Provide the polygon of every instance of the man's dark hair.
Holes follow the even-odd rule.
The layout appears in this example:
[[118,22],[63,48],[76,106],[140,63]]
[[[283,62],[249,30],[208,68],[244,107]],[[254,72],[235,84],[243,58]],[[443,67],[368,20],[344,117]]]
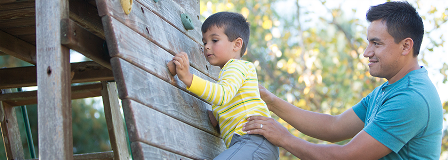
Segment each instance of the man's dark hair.
[[423,37],[424,31],[424,26],[421,18],[415,8],[407,2],[386,2],[386,3],[371,7],[367,12],[366,17],[369,22],[372,22],[380,19],[386,23],[388,33],[394,38],[394,42],[398,44],[402,40],[409,37],[414,41],[413,49],[414,53],[414,57],[418,56]]
[[232,42],[238,38],[242,38],[243,42],[240,55],[243,56],[245,52],[248,45],[249,40],[250,32],[249,24],[244,16],[238,13],[230,12],[218,12],[208,17],[204,22],[201,29],[202,33],[204,33],[212,27],[215,26],[219,28],[224,28],[224,32],[230,41]]

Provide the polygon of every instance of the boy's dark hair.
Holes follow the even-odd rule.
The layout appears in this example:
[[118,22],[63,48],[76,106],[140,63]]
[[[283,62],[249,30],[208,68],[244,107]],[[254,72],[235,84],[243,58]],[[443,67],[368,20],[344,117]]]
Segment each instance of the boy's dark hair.
[[386,23],[388,33],[394,38],[395,43],[398,43],[402,40],[409,37],[414,41],[413,52],[414,50],[414,57],[418,56],[423,37],[424,31],[424,26],[421,18],[415,8],[411,6],[408,2],[386,2],[386,3],[371,7],[367,12],[366,17],[369,22],[375,21],[380,19]]
[[242,38],[243,42],[240,55],[242,57],[244,54],[248,45],[250,33],[250,29],[249,24],[244,16],[238,13],[230,12],[218,12],[208,17],[204,22],[201,29],[202,33],[204,33],[212,27],[215,26],[219,28],[224,28],[224,32],[230,41],[232,42],[238,38]]

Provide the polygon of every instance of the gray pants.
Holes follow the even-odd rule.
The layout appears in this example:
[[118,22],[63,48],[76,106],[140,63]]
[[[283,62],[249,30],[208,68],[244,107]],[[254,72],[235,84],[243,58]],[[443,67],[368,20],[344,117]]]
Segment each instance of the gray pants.
[[213,159],[216,160],[279,160],[279,148],[271,143],[261,135],[251,135],[247,134],[242,136],[237,134],[234,134],[230,144],[229,148]]

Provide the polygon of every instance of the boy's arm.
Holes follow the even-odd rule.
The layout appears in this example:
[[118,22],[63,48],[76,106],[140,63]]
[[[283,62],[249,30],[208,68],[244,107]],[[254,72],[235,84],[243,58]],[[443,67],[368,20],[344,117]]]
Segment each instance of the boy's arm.
[[213,83],[202,79],[196,76],[193,77],[193,82],[188,90],[194,93],[200,97],[213,104],[219,106],[229,103],[235,96],[240,88],[241,88],[246,79],[248,74],[248,70],[244,63],[238,61],[232,60],[232,62],[228,62],[227,66],[221,71],[222,73],[220,79],[217,83]]
[[187,53],[183,52],[179,52],[181,53],[177,54],[173,57],[173,61],[175,65],[175,69],[177,73],[179,79],[188,87],[190,87],[193,79],[193,73],[192,75],[189,71],[189,61]]

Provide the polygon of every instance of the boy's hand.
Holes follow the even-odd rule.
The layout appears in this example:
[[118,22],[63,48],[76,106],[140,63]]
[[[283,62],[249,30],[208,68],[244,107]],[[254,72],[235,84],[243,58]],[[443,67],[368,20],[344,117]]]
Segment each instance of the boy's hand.
[[177,74],[179,79],[185,84],[188,86],[186,87],[190,87],[193,79],[193,73],[192,75],[189,71],[189,62],[188,55],[184,52],[180,52],[173,57],[173,61],[176,67],[175,68]]
[[167,64],[167,66],[171,75],[173,75],[173,76],[177,74],[176,72],[176,68],[174,63],[172,59],[171,62],[170,60]]

